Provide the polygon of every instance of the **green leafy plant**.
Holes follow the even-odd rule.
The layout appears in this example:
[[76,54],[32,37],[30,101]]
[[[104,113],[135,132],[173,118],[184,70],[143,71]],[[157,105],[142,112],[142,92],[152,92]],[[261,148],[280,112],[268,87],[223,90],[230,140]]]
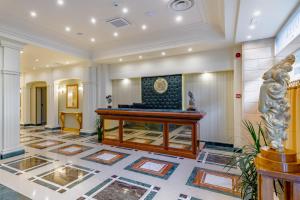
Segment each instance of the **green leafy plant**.
[[267,145],[267,143],[262,126],[259,123],[256,131],[253,125],[250,121],[243,121],[243,125],[247,130],[252,139],[252,143],[247,145],[243,146],[241,150],[234,152],[233,157],[231,161],[227,166],[229,170],[236,166],[240,169],[241,173],[240,177],[241,189],[241,195],[242,199],[247,200],[256,200],[258,195],[257,183],[257,173],[254,161],[257,155],[260,151],[261,145]]
[[99,118],[96,119],[96,124],[98,136],[98,141],[101,142],[102,142],[103,130],[103,118],[102,120],[100,116]]

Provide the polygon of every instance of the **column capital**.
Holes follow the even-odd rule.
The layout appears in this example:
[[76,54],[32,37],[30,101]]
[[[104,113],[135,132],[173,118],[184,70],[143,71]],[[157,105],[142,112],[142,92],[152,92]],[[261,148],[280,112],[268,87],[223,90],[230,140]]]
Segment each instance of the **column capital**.
[[0,36],[0,46],[2,47],[6,47],[18,50],[24,49],[23,48],[26,44],[21,42],[9,39],[1,38]]

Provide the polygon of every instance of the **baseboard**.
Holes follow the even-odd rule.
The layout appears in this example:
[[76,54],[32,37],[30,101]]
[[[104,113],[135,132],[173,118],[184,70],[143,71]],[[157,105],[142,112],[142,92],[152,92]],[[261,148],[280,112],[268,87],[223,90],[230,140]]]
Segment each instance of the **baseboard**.
[[45,127],[46,130],[60,130],[62,128],[60,127],[55,127],[51,128],[49,127]]
[[83,136],[92,136],[97,134],[97,131],[85,130],[81,129],[80,131],[80,135]]
[[235,152],[240,152],[243,150],[240,148],[235,148],[233,144],[224,143],[216,142],[206,141],[202,141],[200,142],[205,142],[205,147],[203,148],[207,147],[205,148],[211,148],[223,150]]
[[5,154],[1,154],[0,156],[0,160],[5,159],[16,156],[23,154],[25,154],[25,150],[17,150],[19,151],[12,152]]
[[36,126],[33,124],[29,123],[27,124],[20,124],[20,126],[25,127],[32,126]]

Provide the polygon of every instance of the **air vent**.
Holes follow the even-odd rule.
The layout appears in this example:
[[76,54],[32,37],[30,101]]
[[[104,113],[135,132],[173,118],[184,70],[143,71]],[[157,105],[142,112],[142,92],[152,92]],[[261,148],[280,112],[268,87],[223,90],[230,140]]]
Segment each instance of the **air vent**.
[[194,4],[194,0],[171,0],[169,4],[169,6],[172,10],[177,11],[185,11],[191,8],[191,6],[192,8]]
[[106,21],[117,28],[119,28],[130,25],[130,22],[124,18],[120,17],[121,18],[116,18]]

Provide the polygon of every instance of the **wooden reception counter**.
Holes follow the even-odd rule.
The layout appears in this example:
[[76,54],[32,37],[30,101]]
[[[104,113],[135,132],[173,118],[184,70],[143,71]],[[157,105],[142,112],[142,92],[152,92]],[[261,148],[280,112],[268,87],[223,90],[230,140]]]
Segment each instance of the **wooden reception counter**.
[[199,125],[199,121],[204,117],[205,113],[201,112],[184,111],[176,110],[165,110],[143,109],[129,109],[97,109],[95,112],[99,114],[103,124],[103,136],[102,140],[104,144],[119,146],[166,154],[191,158],[196,158],[200,149],[199,140],[200,142]]

